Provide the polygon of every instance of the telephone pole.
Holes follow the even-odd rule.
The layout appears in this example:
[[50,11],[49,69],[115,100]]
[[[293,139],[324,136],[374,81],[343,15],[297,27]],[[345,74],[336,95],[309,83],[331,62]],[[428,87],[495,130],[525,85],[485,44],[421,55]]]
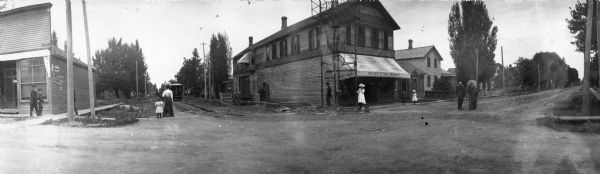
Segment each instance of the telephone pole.
[[505,69],[504,65],[503,52],[503,48],[501,45],[501,52],[502,68],[502,93],[505,93],[506,92],[505,85],[505,74],[504,69]]
[[73,79],[74,81],[73,74],[73,54],[72,45],[73,47],[72,40],[72,25],[71,8],[71,4],[70,0],[65,0],[66,4],[66,9],[67,31],[67,48],[66,52],[67,56],[67,115],[69,123],[74,121],[74,96]]
[[535,65],[537,65],[537,69],[538,83],[538,88],[537,86],[539,92],[541,89],[541,80],[539,67],[539,63],[537,64]]
[[590,115],[590,93],[589,89],[590,85],[590,57],[592,33],[593,19],[593,13],[594,1],[596,0],[588,0],[587,3],[588,7],[587,12],[587,16],[591,16],[586,19],[586,29],[585,40],[584,63],[584,67],[583,92],[582,113],[587,116]]
[[478,67],[479,63],[478,65],[479,59],[478,53],[478,49],[476,46],[475,50],[476,58],[476,64],[475,68],[476,68],[475,80],[478,86],[479,83],[478,78]]
[[205,44],[207,43],[203,42],[201,43],[202,45],[203,50],[204,66],[203,70],[204,76],[204,89],[203,91],[205,100],[206,99],[208,99],[207,92],[207,74],[206,76],[207,68],[207,61],[205,53]]
[[86,4],[85,0],[82,0],[83,13],[84,17],[85,34],[86,38],[87,57],[88,65],[88,83],[90,110],[90,114],[91,118],[96,118],[95,111],[95,97],[93,69],[93,63],[91,59],[90,47],[89,34],[87,16]]

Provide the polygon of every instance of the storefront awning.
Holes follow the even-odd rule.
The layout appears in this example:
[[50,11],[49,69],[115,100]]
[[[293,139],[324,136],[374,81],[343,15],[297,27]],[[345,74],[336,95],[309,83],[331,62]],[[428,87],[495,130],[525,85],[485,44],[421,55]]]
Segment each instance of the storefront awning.
[[344,62],[341,68],[340,74],[340,78],[343,79],[353,77],[356,72],[358,77],[375,77],[398,78],[410,78],[410,74],[405,71],[402,67],[395,62],[394,58],[390,58],[374,56],[362,55],[357,55],[357,64],[358,68],[357,72],[354,66],[355,54],[341,53],[340,56],[340,60],[343,60]]

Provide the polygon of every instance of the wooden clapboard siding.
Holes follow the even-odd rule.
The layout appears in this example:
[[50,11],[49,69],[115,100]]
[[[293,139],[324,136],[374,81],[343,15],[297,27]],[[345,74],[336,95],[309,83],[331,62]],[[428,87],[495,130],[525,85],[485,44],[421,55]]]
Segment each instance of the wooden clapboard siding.
[[0,16],[0,53],[12,53],[24,51],[41,49],[49,47],[51,38],[50,19],[50,6],[31,9],[24,11],[9,13],[3,13]]
[[304,102],[315,103],[320,102],[320,79],[318,75],[320,71],[320,58],[316,57],[314,58],[308,59],[271,67],[261,69],[256,72],[258,84],[267,83],[270,88],[271,100],[274,102]]

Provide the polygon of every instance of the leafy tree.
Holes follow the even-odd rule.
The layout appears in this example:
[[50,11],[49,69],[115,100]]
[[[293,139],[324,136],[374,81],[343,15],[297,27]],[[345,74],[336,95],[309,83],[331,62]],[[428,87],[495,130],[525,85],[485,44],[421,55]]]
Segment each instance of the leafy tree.
[[[496,36],[499,29],[495,26],[492,27],[493,23],[489,16],[485,3],[480,0],[474,1],[463,1],[454,3],[451,8],[448,23],[448,29],[451,53],[453,59],[456,67],[457,79],[459,81],[465,82],[468,80],[475,79],[476,74],[479,81],[484,83],[487,87],[491,78],[495,72],[495,56],[494,52],[496,48],[497,41]],[[476,71],[475,62],[477,62],[476,57],[475,50],[479,51],[478,52],[479,61],[478,65],[479,73],[475,74]]]
[[203,82],[204,78],[203,67],[196,48],[192,53],[192,57],[188,59],[189,58],[184,58],[183,66],[181,67],[179,71],[175,76],[176,80],[184,85],[184,87],[191,89],[192,93],[196,96],[200,95],[201,92],[204,87],[204,83]]
[[[539,65],[540,80],[540,84],[542,89],[546,89],[565,86],[567,83],[567,79],[568,73],[567,71],[569,67],[566,64],[564,59],[557,54],[553,52],[539,52],[534,55],[532,59],[536,66]],[[536,71],[537,73],[537,67],[535,67]]]
[[55,46],[58,46],[58,39],[55,31],[52,31],[51,44]]
[[213,34],[211,38],[209,56],[209,60],[212,67],[211,71],[213,75],[214,80],[213,80],[215,87],[215,94],[225,90],[225,85],[223,82],[227,81],[231,70],[231,56],[232,58],[231,48],[228,40],[228,36],[224,33],[218,33],[217,35]]
[[515,64],[517,64],[517,67],[518,73],[520,77],[521,82],[520,83],[522,88],[526,90],[533,90],[538,82],[537,75],[537,68],[533,60],[520,57]]
[[433,90],[436,91],[452,91],[453,89],[453,84],[451,84],[450,79],[449,77],[443,76],[438,80],[435,80],[433,84]]
[[[571,16],[571,19],[566,19],[570,33],[574,36],[574,40],[570,43],[576,46],[576,51],[584,53],[585,47],[585,35],[587,15],[587,1],[577,1],[574,7],[569,7]],[[590,71],[590,85],[599,85],[598,74],[598,66],[597,29],[597,25],[592,25],[591,46],[591,50],[596,53],[592,60]],[[593,14],[596,19],[599,14],[597,14],[596,6],[594,6]]]
[[577,70],[574,68],[569,67],[568,70],[568,81],[567,86],[570,86],[579,85],[581,81],[581,79],[579,79],[579,75]]
[[108,41],[108,48],[96,51],[94,61],[94,67],[96,68],[97,80],[97,93],[108,90],[113,90],[117,98],[120,97],[119,92],[125,95],[126,98],[130,98],[130,93],[136,89],[136,64],[137,62],[138,70],[137,74],[140,76],[138,82],[140,89],[139,93],[144,95],[143,85],[145,84],[143,79],[150,80],[150,78],[147,72],[147,67],[143,53],[137,40],[131,44],[123,43],[121,39],[117,40],[113,38]]

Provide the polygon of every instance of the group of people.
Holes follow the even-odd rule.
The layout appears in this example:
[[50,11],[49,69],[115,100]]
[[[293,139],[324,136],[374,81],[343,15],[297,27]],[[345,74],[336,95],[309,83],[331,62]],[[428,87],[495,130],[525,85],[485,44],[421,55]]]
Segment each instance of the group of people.
[[156,116],[157,118],[161,118],[165,116],[168,117],[174,117],[173,108],[173,93],[170,88],[171,88],[171,84],[167,82],[165,86],[166,88],[158,99],[158,100],[159,101],[155,102],[155,106],[156,110],[155,111],[157,115]]
[[477,103],[479,88],[478,90],[477,83],[473,80],[469,80],[466,87],[461,83],[463,82],[458,82],[458,84],[456,88],[456,91],[458,99],[458,109],[462,111],[462,105],[465,97],[468,92],[469,96],[469,110],[475,110],[477,107]]
[[30,117],[33,117],[33,111],[35,110],[36,115],[38,116],[42,116],[43,106],[43,95],[41,89],[35,87],[37,86],[33,85],[30,94]]
[[[366,104],[365,94],[366,90],[365,89],[365,85],[362,83],[361,83],[357,86],[359,87],[357,91],[358,97],[357,96],[358,101],[357,102],[359,107],[359,111],[363,112]],[[418,101],[418,99],[416,90],[412,90],[411,100],[415,106]],[[327,88],[327,101],[328,107],[330,104],[329,100],[331,97],[329,83],[327,83],[328,87]],[[401,95],[400,97],[403,104],[404,105],[406,101],[405,94],[405,92],[403,91],[399,94]]]

